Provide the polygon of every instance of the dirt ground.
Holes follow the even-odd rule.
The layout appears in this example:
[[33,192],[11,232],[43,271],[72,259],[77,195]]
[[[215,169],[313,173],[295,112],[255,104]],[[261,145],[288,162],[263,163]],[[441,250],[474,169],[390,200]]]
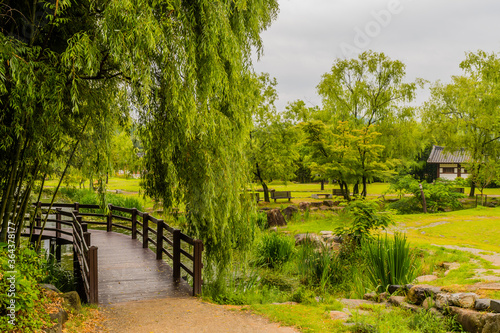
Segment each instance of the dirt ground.
[[207,303],[193,297],[184,297],[178,298],[172,297],[158,299],[111,304],[104,306],[104,314],[106,318],[104,325],[104,331],[122,333],[128,332],[139,333],[165,333],[204,332],[216,333],[221,332],[266,332],[289,333],[300,332],[293,328],[281,326],[262,317],[243,310],[239,307],[231,306],[224,306]]

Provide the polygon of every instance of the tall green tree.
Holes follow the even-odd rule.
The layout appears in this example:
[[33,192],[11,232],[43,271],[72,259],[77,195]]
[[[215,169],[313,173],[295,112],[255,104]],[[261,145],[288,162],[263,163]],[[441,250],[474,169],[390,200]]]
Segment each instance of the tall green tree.
[[120,118],[133,106],[138,114],[145,153],[145,168],[148,172],[144,184],[148,195],[161,199],[167,208],[172,207],[175,199],[186,204],[191,232],[204,241],[207,257],[205,269],[207,281],[220,275],[229,262],[231,248],[247,244],[249,221],[239,197],[239,191],[247,181],[244,146],[251,124],[251,108],[254,99],[247,94],[251,75],[251,50],[262,51],[261,33],[277,15],[278,5],[275,0],[221,1],[180,1],[114,0],[93,1],[45,0],[31,1],[5,0],[1,2],[0,28],[0,104],[1,212],[2,227],[0,241],[5,240],[8,222],[17,202],[29,202],[30,185],[42,173],[47,161],[69,144],[76,146],[88,131],[102,134],[101,139],[109,143],[110,130],[100,131],[110,118]]
[[470,166],[466,168],[471,172],[472,182],[470,196],[474,195],[476,177],[480,177],[482,166],[486,163],[487,157],[491,161],[498,161],[500,154],[500,120],[498,116],[500,109],[500,58],[497,53],[488,54],[482,51],[475,53],[468,53],[465,60],[459,66],[466,72],[461,76],[452,76],[451,83],[445,84],[438,82],[431,87],[431,98],[423,107],[423,121],[436,141],[446,146],[449,151],[464,148],[470,156]]
[[[393,151],[397,146],[393,143],[406,137],[394,137],[394,132],[390,129],[403,125],[410,120],[414,119],[413,109],[406,107],[405,103],[411,102],[415,97],[418,82],[410,83],[404,83],[405,71],[405,65],[397,60],[392,60],[382,53],[368,51],[363,53],[356,59],[337,59],[334,63],[330,72],[323,75],[322,79],[317,88],[319,93],[323,98],[323,109],[320,118],[327,123],[335,124],[341,121],[347,121],[352,129],[359,130],[361,140],[357,148],[359,168],[356,173],[362,186],[361,195],[366,196],[367,192],[366,187],[367,181],[373,178],[368,159],[372,159],[369,142],[385,146],[391,144]],[[380,163],[384,163],[384,159],[402,158],[403,152],[386,152],[382,154],[378,154]],[[373,125],[381,135],[372,141],[372,137],[369,135],[370,129]],[[400,134],[405,135],[407,131],[400,131]]]
[[297,166],[296,161],[298,159],[297,148],[296,131],[293,125],[285,119],[281,113],[278,113],[274,104],[277,97],[276,86],[276,79],[270,79],[269,74],[262,74],[258,77],[259,99],[258,104],[253,115],[253,127],[250,133],[250,138],[248,148],[249,163],[254,177],[259,181],[263,189],[264,197],[264,201],[269,202],[269,191],[267,183],[274,179],[278,179],[286,181],[291,179],[295,176],[294,172]]

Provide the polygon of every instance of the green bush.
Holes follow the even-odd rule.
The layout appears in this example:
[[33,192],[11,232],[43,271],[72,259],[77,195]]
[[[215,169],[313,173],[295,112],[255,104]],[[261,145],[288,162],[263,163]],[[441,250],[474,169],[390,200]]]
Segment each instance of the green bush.
[[350,202],[348,206],[344,210],[343,214],[350,220],[350,225],[336,228],[335,232],[339,235],[347,235],[359,245],[363,239],[372,237],[369,235],[373,230],[381,229],[385,230],[390,224],[394,224],[389,214],[385,213],[378,213],[376,203],[372,201],[362,200],[355,200]]
[[[43,293],[39,285],[46,275],[42,265],[43,260],[41,255],[28,248],[18,248],[15,254],[15,267],[11,266],[12,262],[10,262],[12,253],[8,251],[7,245],[2,243],[0,246],[0,332],[7,332],[16,331],[21,332],[28,332],[39,331],[45,326],[51,326],[51,320],[43,306],[50,302]],[[15,301],[15,331],[9,322],[10,318],[6,315],[11,311],[7,308],[13,298]],[[15,296],[11,291],[11,281],[15,281]]]
[[256,248],[256,256],[257,258],[256,263],[259,265],[266,266],[271,268],[280,267],[292,257],[295,249],[295,244],[294,239],[286,235],[280,234],[276,232],[272,232],[263,234]]
[[60,263],[56,259],[54,255],[50,255],[49,259],[42,264],[42,268],[47,274],[42,282],[54,285],[58,289],[62,292],[68,292],[74,290],[74,281],[73,272],[64,269]]
[[322,290],[331,289],[338,291],[345,292],[347,297],[361,297],[366,291],[364,287],[365,281],[364,273],[365,265],[360,250],[356,247],[352,249],[336,251],[326,245],[322,244],[320,248],[316,248],[312,242],[305,242],[300,248],[297,255],[298,270],[302,283],[314,287],[318,287]]
[[[430,212],[435,212],[447,209],[460,209],[462,205],[459,199],[464,197],[464,194],[455,191],[455,186],[463,186],[463,180],[450,181],[448,180],[440,179],[432,183],[422,183],[422,185],[426,201],[427,209]],[[409,175],[406,176],[398,178],[392,183],[386,193],[397,193],[402,200],[404,194],[412,194],[413,198],[404,200],[400,203],[391,205],[391,207],[397,210],[401,215],[410,212],[422,212],[423,208],[423,203],[419,186],[419,182]]]
[[[99,194],[93,191],[87,189],[65,188],[60,188],[60,193],[67,197],[71,202],[78,202],[79,204],[94,205],[98,205],[102,206],[103,202]],[[112,194],[108,193],[105,197],[105,202],[113,205],[126,208],[137,208],[140,212],[144,209],[141,202],[139,198],[120,195]],[[82,212],[88,211],[89,212],[98,212],[102,213],[105,211],[101,209],[95,210],[90,210],[82,209]],[[125,213],[120,212],[116,212],[117,215],[124,215]]]
[[387,234],[383,237],[379,236],[377,240],[368,241],[364,243],[363,247],[367,261],[367,274],[373,286],[380,292],[385,291],[386,287],[390,285],[401,285],[410,283],[415,279],[419,272],[419,266],[417,265],[416,256],[411,252],[405,234],[395,233],[393,239],[390,239]]

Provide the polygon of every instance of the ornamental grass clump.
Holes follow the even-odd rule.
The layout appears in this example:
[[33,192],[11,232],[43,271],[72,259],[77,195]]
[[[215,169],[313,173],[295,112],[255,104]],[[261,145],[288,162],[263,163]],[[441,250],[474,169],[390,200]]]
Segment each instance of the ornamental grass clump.
[[290,260],[294,252],[295,246],[295,242],[293,238],[276,232],[264,233],[257,246],[257,258],[256,263],[259,265],[266,266],[272,268],[281,267],[285,263]]
[[395,233],[393,239],[390,239],[387,234],[384,236],[380,236],[374,240],[364,242],[364,250],[367,263],[367,274],[372,285],[380,292],[384,291],[389,285],[401,285],[411,283],[417,277],[420,268],[416,261],[416,257],[411,251],[405,235],[400,233]]

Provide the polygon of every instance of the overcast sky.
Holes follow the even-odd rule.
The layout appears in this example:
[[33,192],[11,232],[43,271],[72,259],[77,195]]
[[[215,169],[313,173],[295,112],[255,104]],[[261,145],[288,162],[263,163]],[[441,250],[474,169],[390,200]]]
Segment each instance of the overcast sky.
[[[301,98],[310,106],[321,105],[321,99],[316,92],[316,87],[320,81],[322,75],[330,70],[336,57],[349,58],[369,49],[379,52],[383,52],[392,59],[397,59],[406,64],[407,82],[419,77],[433,82],[437,80],[448,81],[452,75],[463,74],[458,65],[465,57],[465,52],[481,50],[489,52],[500,52],[500,1],[495,0],[344,0],[279,0],[280,13],[269,29],[262,34],[264,45],[264,54],[259,61],[254,61],[254,67],[257,72],[267,72],[273,77],[277,77],[279,98],[276,104],[278,110],[283,110],[288,103]],[[426,89],[419,92],[418,103],[425,101],[429,94]]]

